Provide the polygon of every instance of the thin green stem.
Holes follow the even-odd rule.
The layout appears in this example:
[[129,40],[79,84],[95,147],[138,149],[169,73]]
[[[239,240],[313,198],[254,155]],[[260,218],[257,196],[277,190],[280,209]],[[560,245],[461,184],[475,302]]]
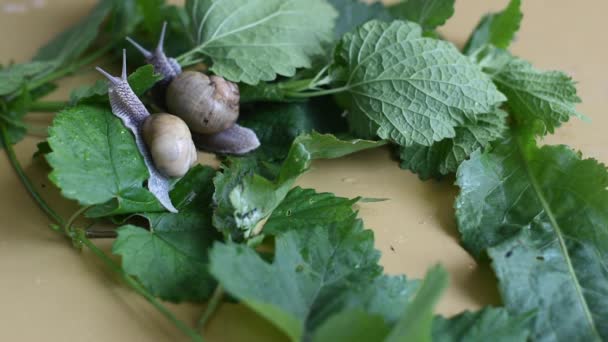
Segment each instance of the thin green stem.
[[178,318],[143,287],[129,275],[125,273],[119,265],[115,261],[110,258],[100,249],[86,237],[84,230],[79,230],[77,238],[82,244],[88,248],[98,257],[113,271],[118,274],[129,287],[142,296],[179,329],[194,341],[203,342],[203,337]]
[[73,234],[73,229],[72,229],[75,222],[81,215],[92,207],[93,206],[87,206],[79,208],[70,218],[69,218],[64,227],[64,232],[67,236],[71,237],[75,236]]
[[67,101],[37,101],[29,105],[29,112],[35,112],[52,113],[57,112],[70,105]]
[[58,214],[44,201],[27,176],[24,172],[20,164],[15,155],[13,147],[9,141],[5,125],[0,123],[0,131],[2,138],[2,142],[3,144],[10,162],[21,181],[32,197],[38,205],[50,219],[59,225],[64,227],[65,223],[62,217]]
[[205,309],[197,324],[199,331],[203,330],[209,320],[217,310],[222,301],[224,294],[224,290],[222,286],[218,284],[215,289]]
[[190,58],[198,52],[198,50],[197,49],[193,49],[177,57],[176,59],[178,62],[182,67],[186,67],[191,65],[196,64],[196,62],[192,62],[196,60],[197,59],[192,59]]
[[308,92],[287,92],[286,96],[293,98],[309,98],[329,95],[336,94],[348,90],[348,87],[342,87],[338,88],[328,89],[318,91]]

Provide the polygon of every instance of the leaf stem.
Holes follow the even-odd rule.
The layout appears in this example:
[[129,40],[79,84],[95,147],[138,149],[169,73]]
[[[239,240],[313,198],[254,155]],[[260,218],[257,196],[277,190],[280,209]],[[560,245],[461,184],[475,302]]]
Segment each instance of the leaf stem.
[[350,88],[346,87],[342,87],[338,88],[328,89],[310,92],[288,92],[285,94],[289,97],[294,98],[307,98],[323,96],[335,94],[343,92],[348,90]]
[[31,112],[48,113],[52,113],[57,112],[70,105],[67,101],[37,101],[29,104],[29,111]]
[[22,183],[38,205],[49,218],[60,226],[65,226],[65,222],[62,217],[52,209],[48,205],[40,195],[28,178],[17,159],[12,145],[8,138],[6,128],[4,124],[0,124],[0,131],[2,138],[2,142],[3,144],[10,162]]
[[224,290],[220,283],[218,284],[215,289],[202,315],[198,321],[197,325],[199,330],[200,331],[204,329],[209,320],[217,310],[222,301],[224,294]]
[[77,230],[77,240],[85,246],[105,263],[109,268],[120,276],[126,284],[143,297],[180,330],[194,341],[203,342],[202,336],[176,317],[173,313],[162,304],[142,286],[122,269],[119,265],[87,238],[85,230]]

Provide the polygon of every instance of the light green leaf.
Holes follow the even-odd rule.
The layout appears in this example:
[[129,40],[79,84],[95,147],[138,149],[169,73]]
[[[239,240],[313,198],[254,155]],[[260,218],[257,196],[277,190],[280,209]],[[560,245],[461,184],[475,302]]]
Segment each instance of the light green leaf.
[[340,140],[329,134],[312,133],[312,134],[299,136],[294,142],[285,161],[278,172],[276,179],[270,180],[258,174],[254,174],[255,170],[235,167],[225,168],[224,172],[216,177],[215,184],[217,189],[214,198],[217,208],[214,214],[214,226],[226,234],[233,234],[235,238],[248,237],[253,231],[258,223],[269,216],[272,212],[283,200],[299,175],[308,170],[313,159],[326,159],[337,158],[363,150],[383,146],[385,142],[368,141],[359,139],[348,141]]
[[[81,102],[88,103],[93,103],[108,102],[108,85],[107,81],[100,80],[92,85],[79,87],[73,90],[70,95],[70,102],[74,105]],[[154,86],[157,82],[163,79],[162,75],[154,73],[154,67],[148,64],[140,67],[134,72],[128,76],[128,81],[135,94],[139,96],[143,95],[148,90]]]
[[333,35],[333,22],[337,12],[324,0],[187,0],[186,7],[191,19],[191,34],[197,45],[191,53],[207,56],[213,61],[211,71],[232,81],[256,85],[261,81],[274,80],[278,75],[293,76],[298,68],[311,67],[311,56],[323,54],[322,43],[330,41]]
[[104,0],[98,3],[89,14],[78,23],[60,34],[51,41],[37,51],[37,53],[32,60],[37,61],[44,61],[53,62],[57,66],[65,65],[75,60],[90,46],[97,36],[101,25],[112,9],[114,1]]
[[211,226],[211,209],[210,204],[213,191],[212,178],[215,172],[212,168],[196,166],[182,179],[171,193],[172,202],[176,203],[179,213],[141,213],[150,223],[151,231],[135,226],[125,226],[118,229],[119,235],[113,246],[113,253],[121,256],[124,270],[135,277],[153,294],[165,300],[176,302],[185,301],[204,301],[214,289],[215,283],[207,271],[208,251],[212,244],[218,237],[217,231]]
[[433,30],[437,27],[444,25],[448,19],[452,17],[454,13],[454,4],[455,0],[405,0],[390,7],[390,13],[396,18],[410,21],[418,23],[426,31]]
[[500,289],[504,303],[511,313],[522,314],[538,309],[531,333],[537,341],[562,340],[597,341],[608,339],[608,224],[608,173],[605,166],[592,159],[585,159],[565,146],[536,147],[533,135],[519,132],[499,145],[490,153],[476,153],[459,167],[457,183],[461,189],[456,205],[457,220],[465,247],[478,257],[485,250],[492,259],[492,264],[500,283]]
[[109,109],[89,106],[78,106],[64,110],[58,114],[49,130],[48,142],[52,150],[46,157],[53,170],[49,177],[61,190],[65,197],[76,200],[83,205],[101,204],[115,198],[120,200],[126,194],[131,194],[134,188],[143,188],[143,183],[148,177],[148,173],[141,156],[135,144],[133,136],[127,131],[118,118],[113,115]]
[[368,137],[370,126],[381,139],[388,139],[402,146],[417,144],[429,146],[435,142],[456,136],[455,127],[463,125],[466,121],[476,121],[476,115],[491,112],[504,98],[488,77],[483,74],[480,68],[458,52],[454,46],[444,41],[421,37],[420,27],[416,24],[397,21],[390,24],[376,21],[371,21],[344,37],[336,51],[336,59],[332,68],[334,76],[342,85],[347,98],[345,102],[350,104],[349,122],[357,134]]
[[503,49],[507,49],[518,31],[523,17],[521,10],[521,0],[511,0],[506,8],[502,11],[485,15],[478,24],[471,36],[465,45],[464,49],[465,53],[470,54],[474,52],[481,47],[485,45],[493,45]]
[[385,6],[380,3],[374,3],[368,4],[358,0],[329,0],[328,2],[335,8],[338,13],[338,17],[334,31],[334,37],[337,41],[346,33],[353,30],[362,24],[373,19],[376,19],[384,21],[390,21],[393,19]]
[[44,62],[33,62],[29,63],[12,65],[6,68],[0,69],[0,96],[8,95],[18,90],[25,85],[28,80],[36,76],[39,76],[48,72],[54,67],[54,63]]
[[504,308],[494,308],[488,307],[476,312],[466,311],[448,319],[440,316],[436,317],[433,323],[433,342],[459,342],[463,341],[476,342],[490,341],[497,342],[523,342],[528,341],[529,335],[529,323],[533,315],[511,316]]
[[400,148],[401,168],[408,169],[417,174],[421,179],[438,178],[456,172],[459,165],[475,151],[479,149],[485,149],[489,147],[490,143],[502,137],[507,128],[505,120],[509,114],[499,109],[491,113],[478,115],[478,122],[455,128],[457,137],[445,139],[430,146],[425,146],[416,144],[411,146]]
[[390,327],[380,316],[369,314],[361,310],[344,311],[331,317],[322,325],[316,330],[313,340],[315,342],[333,342],[338,341],[361,342],[368,342],[373,341],[377,342],[384,341],[390,332]]
[[527,125],[536,120],[542,121],[549,132],[553,133],[556,127],[569,120],[571,116],[584,117],[576,111],[576,104],[582,102],[578,96],[574,81],[567,74],[557,71],[540,71],[524,60],[512,56],[506,51],[492,48],[488,48],[485,55],[480,62],[486,72],[490,74],[498,89],[506,95],[508,99],[507,103],[509,111],[520,124]]
[[[289,206],[293,203],[300,203],[301,207],[291,215],[297,224],[273,233],[279,234],[275,239],[276,252],[272,265],[265,261],[252,248],[236,244],[215,244],[210,255],[211,263],[210,270],[227,291],[273,323],[295,341],[310,335],[329,317],[344,310],[361,310],[380,317],[389,324],[394,323],[416,288],[418,283],[409,283],[404,277],[390,277],[381,275],[382,268],[378,265],[379,253],[374,249],[372,232],[363,229],[362,222],[356,219],[351,208],[349,217],[343,220],[339,217],[318,220],[305,226],[305,218],[314,211],[327,210],[331,211],[346,210],[343,206],[350,200],[335,198],[334,203],[344,209],[329,209],[329,204],[320,209],[314,201],[327,199],[328,194],[315,194],[306,190],[297,189],[292,191],[290,201],[281,206]],[[269,221],[273,221],[275,215],[281,216],[281,212],[273,214]],[[312,202],[306,210],[305,202]]]

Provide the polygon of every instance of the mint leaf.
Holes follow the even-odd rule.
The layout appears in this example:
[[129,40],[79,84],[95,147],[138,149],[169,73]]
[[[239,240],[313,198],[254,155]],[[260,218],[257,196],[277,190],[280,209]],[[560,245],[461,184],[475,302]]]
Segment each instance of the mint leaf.
[[503,49],[507,49],[518,31],[523,17],[521,10],[521,0],[511,0],[506,8],[502,12],[488,14],[483,17],[466,43],[464,49],[465,53],[470,54],[485,45],[493,45]]
[[332,37],[333,21],[336,16],[335,10],[324,0],[188,0],[185,7],[191,18],[191,34],[197,46],[192,52],[209,57],[213,61],[211,71],[232,81],[256,85],[261,81],[274,80],[278,75],[293,76],[297,68],[311,67],[311,56],[323,54],[322,43],[330,41]]
[[397,21],[390,24],[371,20],[356,31],[345,36],[337,47],[333,69],[334,77],[341,82],[347,98],[345,102],[350,104],[349,122],[357,134],[369,136],[371,127],[377,135],[403,146],[418,144],[428,146],[437,141],[456,136],[455,128],[467,121],[475,121],[476,115],[492,111],[497,104],[504,100],[504,96],[498,92],[490,79],[481,72],[480,68],[459,53],[453,45],[443,41],[421,37],[421,28],[416,24]]
[[454,4],[455,0],[405,0],[390,7],[389,6],[390,13],[396,18],[410,21],[418,23],[426,31],[434,30],[437,27],[444,25],[448,19],[452,17],[454,13]]
[[[252,248],[232,243],[214,245],[210,255],[211,263],[210,270],[226,290],[264,317],[272,322],[294,340],[308,336],[330,316],[343,310],[359,309],[379,316],[388,322],[395,322],[395,311],[401,311],[416,287],[415,283],[410,285],[404,278],[381,276],[382,268],[378,265],[379,253],[373,248],[373,234],[368,230],[364,230],[361,221],[356,219],[351,208],[349,218],[344,220],[328,217],[306,226],[302,225],[308,212],[319,210],[314,203],[317,199],[332,196],[327,194],[316,195],[307,190],[296,189],[290,194],[291,202],[305,203],[312,200],[311,208],[292,213],[298,224],[280,233],[276,238],[276,253],[272,264],[267,263]],[[336,198],[335,202],[341,207],[350,200]]]
[[[95,84],[88,86],[82,86],[73,90],[70,95],[70,102],[74,105],[81,102],[88,103],[106,103],[108,100],[108,86],[107,81],[99,80]],[[148,64],[140,67],[128,76],[128,81],[135,94],[139,96],[143,95],[148,90],[154,86],[157,82],[163,79],[163,76],[154,72],[154,67]]]
[[208,251],[212,244],[218,237],[217,231],[211,227],[211,209],[210,204],[213,191],[212,179],[215,171],[209,167],[196,166],[182,179],[171,193],[172,200],[179,209],[179,213],[141,213],[150,223],[151,231],[135,226],[125,226],[118,229],[118,237],[113,246],[113,253],[121,256],[124,270],[135,277],[153,294],[163,299],[175,302],[186,301],[204,301],[214,289],[215,282],[207,272]]
[[337,41],[346,33],[353,30],[362,24],[373,19],[376,19],[384,21],[390,21],[393,19],[385,6],[380,3],[376,3],[368,4],[358,0],[329,0],[328,2],[338,11],[338,17],[334,31],[334,37]]
[[532,315],[511,316],[504,308],[493,308],[489,307],[476,312],[466,311],[448,319],[440,316],[435,318],[433,325],[433,342],[483,341],[506,342],[528,341],[529,335],[528,326]]
[[327,159],[338,158],[359,151],[384,145],[384,142],[361,140],[342,141],[329,134],[324,135],[315,133],[298,137],[294,142],[285,161],[278,172],[276,179],[271,180],[255,173],[249,168],[243,168],[235,167],[225,168],[223,173],[217,176],[214,182],[217,190],[214,198],[217,208],[214,214],[214,226],[225,234],[231,234],[236,239],[249,237],[260,221],[269,216],[285,197],[299,175],[308,170],[313,159]]
[[487,250],[498,279],[503,300],[509,311],[515,314],[523,314],[533,310],[539,311],[533,322],[532,334],[538,340],[566,340],[597,341],[608,339],[608,301],[608,274],[605,270],[608,259],[608,184],[608,173],[605,166],[592,159],[585,159],[565,146],[553,146],[537,147],[532,134],[520,132],[499,144],[492,153],[476,153],[459,167],[457,183],[461,191],[456,203],[457,220],[464,245],[476,256]]
[[8,95],[18,90],[25,85],[28,80],[36,76],[39,76],[48,72],[54,67],[53,63],[43,62],[32,62],[28,63],[12,65],[6,68],[0,69],[0,96]]
[[507,104],[511,113],[518,122],[523,125],[529,125],[533,121],[539,120],[543,122],[547,130],[551,133],[563,123],[568,121],[571,116],[583,117],[575,109],[576,104],[582,102],[578,96],[574,81],[567,75],[558,71],[541,71],[535,68],[528,62],[512,56],[504,50],[490,48],[486,51],[487,55],[480,62],[484,69],[492,78],[499,90],[506,95],[508,99]]
[[99,2],[89,14],[78,23],[56,37],[50,42],[38,50],[33,59],[35,61],[45,61],[52,62],[58,67],[62,65],[66,65],[75,60],[91,45],[97,36],[101,25],[112,9],[114,1],[103,0]]
[[49,130],[48,142],[53,152],[46,156],[48,162],[53,169],[49,177],[61,190],[63,195],[67,198],[76,200],[83,205],[101,204],[115,198],[120,201],[125,194],[131,194],[136,189],[143,188],[143,183],[148,177],[148,173],[141,156],[135,144],[133,136],[126,130],[118,118],[113,115],[109,109],[90,106],[78,106],[64,110],[58,114]]
[[401,168],[408,169],[417,174],[423,180],[431,178],[438,178],[455,172],[460,164],[465,160],[475,151],[479,149],[485,149],[489,147],[490,143],[502,137],[507,128],[505,120],[509,114],[497,108],[493,113],[482,114],[477,116],[478,122],[455,128],[456,132],[456,137],[445,139],[430,146],[425,146],[417,144],[410,146],[400,148]]

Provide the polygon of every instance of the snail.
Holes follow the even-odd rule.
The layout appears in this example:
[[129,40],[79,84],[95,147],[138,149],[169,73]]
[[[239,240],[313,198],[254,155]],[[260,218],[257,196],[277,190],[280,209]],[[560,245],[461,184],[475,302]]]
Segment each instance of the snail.
[[182,72],[181,68],[175,59],[166,56],[163,48],[166,29],[166,23],[164,23],[161,32],[158,44],[153,52],[147,50],[130,38],[126,38],[135,48],[141,52],[148,63],[153,65],[156,72],[164,76],[154,94],[165,93],[160,96],[166,105],[168,112],[181,118],[187,123],[192,133],[194,140],[199,148],[212,152],[230,154],[245,154],[259,147],[260,143],[255,133],[250,129],[241,126],[236,123],[239,115],[239,103],[240,97],[239,90],[237,85],[219,76],[208,76],[200,72],[192,71]]
[[[126,51],[123,49],[123,61],[121,77],[115,77],[99,67],[95,68],[109,80],[108,94],[113,114],[121,119],[126,127],[131,130],[135,138],[136,144],[143,158],[150,175],[148,179],[147,186],[150,191],[168,211],[176,213],[177,210],[172,203],[169,194],[171,182],[169,176],[162,173],[156,165],[152,154],[144,139],[143,125],[147,122],[149,127],[153,127],[150,132],[151,134],[150,138],[154,137],[154,131],[156,124],[151,118],[149,112],[131,88],[127,80]],[[154,146],[154,139],[150,139],[152,146]]]
[[167,176],[172,177],[182,177],[187,173],[191,166],[195,165],[197,161],[197,153],[189,128],[183,120],[176,116],[165,113],[161,113],[148,116],[144,122],[142,128],[143,138],[149,150],[154,163],[158,170]]

